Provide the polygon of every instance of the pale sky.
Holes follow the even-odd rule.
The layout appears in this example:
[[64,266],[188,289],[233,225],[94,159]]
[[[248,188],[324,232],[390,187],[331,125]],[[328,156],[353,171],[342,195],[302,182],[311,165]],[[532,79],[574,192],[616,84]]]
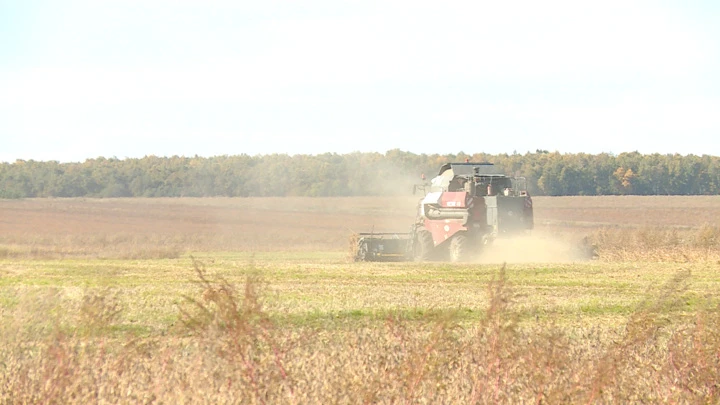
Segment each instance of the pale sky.
[[520,153],[542,149],[571,153],[630,152],[720,155],[720,1],[389,1],[244,1],[112,0],[62,1],[0,0],[0,162],[20,159],[79,161],[100,156],[121,158],[146,156],[299,153],[405,150],[417,153],[455,153],[459,152]]

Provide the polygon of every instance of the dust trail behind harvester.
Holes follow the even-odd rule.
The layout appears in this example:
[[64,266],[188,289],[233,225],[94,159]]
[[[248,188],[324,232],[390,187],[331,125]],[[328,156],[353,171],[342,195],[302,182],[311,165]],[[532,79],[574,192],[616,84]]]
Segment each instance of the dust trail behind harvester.
[[562,240],[546,233],[539,233],[535,231],[532,235],[520,236],[508,239],[496,239],[492,245],[485,247],[484,251],[476,258],[475,262],[485,264],[508,263],[567,263],[590,260],[592,255],[581,243]]

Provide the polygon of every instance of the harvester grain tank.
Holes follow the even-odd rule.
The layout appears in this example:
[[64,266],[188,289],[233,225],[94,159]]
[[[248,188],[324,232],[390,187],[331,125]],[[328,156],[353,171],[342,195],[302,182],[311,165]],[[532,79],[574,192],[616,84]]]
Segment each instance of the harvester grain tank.
[[437,260],[464,261],[490,247],[495,239],[525,233],[533,228],[533,211],[532,200],[526,189],[525,178],[508,176],[499,171],[497,167],[489,163],[466,163],[448,163],[442,166],[437,176],[420,188],[427,194],[418,202],[416,219],[408,233],[360,233],[355,236],[355,261],[408,260],[426,261]]

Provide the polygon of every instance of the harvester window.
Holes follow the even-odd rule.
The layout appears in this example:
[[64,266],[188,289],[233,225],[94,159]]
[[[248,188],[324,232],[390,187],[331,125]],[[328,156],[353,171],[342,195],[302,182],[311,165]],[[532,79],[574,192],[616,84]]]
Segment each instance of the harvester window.
[[463,178],[457,177],[450,181],[448,185],[448,191],[451,192],[458,192],[465,191],[465,184],[467,180]]
[[496,191],[498,193],[502,193],[507,196],[509,196],[512,192],[512,183],[511,179],[507,178],[499,178],[494,182],[493,187]]

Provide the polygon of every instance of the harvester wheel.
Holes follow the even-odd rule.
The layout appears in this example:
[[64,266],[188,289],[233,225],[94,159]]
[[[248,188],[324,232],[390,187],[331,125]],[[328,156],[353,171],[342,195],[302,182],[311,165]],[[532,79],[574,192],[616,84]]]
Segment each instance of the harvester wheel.
[[468,243],[467,236],[463,233],[458,233],[452,237],[449,248],[450,258],[450,262],[462,262],[468,260]]
[[417,232],[416,236],[414,252],[414,257],[416,261],[429,261],[432,257],[432,253],[434,249],[434,243],[432,235],[429,231],[425,230],[421,230]]

